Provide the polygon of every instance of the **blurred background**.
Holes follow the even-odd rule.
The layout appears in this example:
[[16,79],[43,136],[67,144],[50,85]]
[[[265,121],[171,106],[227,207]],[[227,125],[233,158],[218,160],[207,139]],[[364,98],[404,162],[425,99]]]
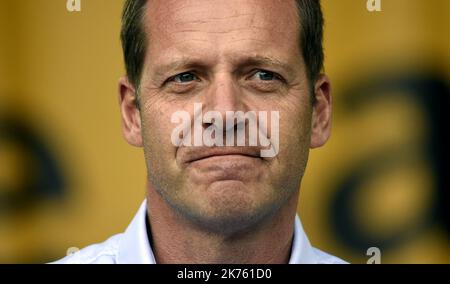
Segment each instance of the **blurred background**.
[[[447,124],[450,104],[450,0],[381,0],[382,12],[368,12],[365,0],[322,0],[326,23],[325,39],[326,71],[332,80],[334,100],[333,134],[328,144],[312,152],[302,187],[298,211],[313,245],[353,263],[366,263],[370,256],[366,255],[368,248],[377,247],[381,250],[381,263],[450,263],[449,170],[449,128]],[[142,150],[129,146],[122,137],[117,99],[117,83],[124,70],[119,38],[122,0],[81,0],[81,12],[67,12],[65,0],[0,0],[0,263],[40,263],[62,258],[70,247],[81,247],[104,240],[110,236],[125,230],[145,196],[145,167]]]

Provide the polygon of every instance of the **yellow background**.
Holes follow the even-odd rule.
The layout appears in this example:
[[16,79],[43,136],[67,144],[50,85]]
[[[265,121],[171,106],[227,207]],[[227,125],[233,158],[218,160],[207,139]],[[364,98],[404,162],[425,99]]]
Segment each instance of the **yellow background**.
[[[124,230],[134,215],[145,194],[145,167],[142,150],[130,146],[122,139],[117,98],[117,83],[124,70],[119,38],[122,0],[81,0],[81,12],[68,13],[65,0],[0,0],[0,119],[6,115],[21,119],[42,138],[57,159],[65,178],[64,196],[44,199],[31,208],[12,211],[0,210],[0,262],[41,262],[63,257],[69,247],[81,247],[98,242]],[[299,209],[303,223],[313,245],[352,262],[365,263],[368,258],[365,250],[355,250],[340,242],[330,224],[329,207],[336,181],[364,155],[383,145],[415,141],[427,134],[427,126],[420,106],[396,99],[376,103],[356,115],[341,105],[348,83],[365,78],[372,71],[382,73],[393,69],[406,70],[413,68],[437,70],[450,83],[450,0],[382,0],[382,12],[368,13],[365,0],[322,0],[326,23],[325,39],[326,71],[332,79],[335,105],[332,138],[324,148],[312,151],[306,175],[303,181]],[[366,191],[355,205],[362,227],[376,235],[389,231],[405,222],[418,222],[434,197],[433,171],[428,165],[419,163],[407,168],[402,168],[365,183]],[[433,224],[402,243],[382,253],[382,263],[450,263],[450,241],[448,233],[438,224]],[[24,154],[12,144],[0,141],[0,181],[12,188],[23,180]],[[5,187],[2,194],[9,194]]]

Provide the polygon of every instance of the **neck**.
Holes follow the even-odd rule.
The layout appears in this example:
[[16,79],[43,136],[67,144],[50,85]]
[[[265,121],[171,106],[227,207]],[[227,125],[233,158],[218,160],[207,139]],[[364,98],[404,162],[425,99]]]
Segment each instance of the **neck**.
[[222,235],[201,230],[189,221],[178,214],[167,204],[156,190],[149,184],[147,193],[148,213],[151,230],[152,249],[157,263],[253,263],[257,264],[264,263],[285,263],[289,261],[293,235],[298,193],[294,194],[285,205],[272,216],[251,230],[233,235]]

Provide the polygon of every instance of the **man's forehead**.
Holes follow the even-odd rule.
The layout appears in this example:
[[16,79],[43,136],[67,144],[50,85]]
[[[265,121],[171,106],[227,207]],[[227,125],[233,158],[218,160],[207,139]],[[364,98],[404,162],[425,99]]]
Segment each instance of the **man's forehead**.
[[267,28],[271,26],[275,29],[279,27],[283,29],[297,28],[298,20],[296,5],[294,0],[194,0],[149,0],[146,7],[146,13],[145,22],[150,25],[152,31],[168,30],[178,30],[201,29],[205,31],[216,32],[226,32],[235,29],[243,28],[241,26]]

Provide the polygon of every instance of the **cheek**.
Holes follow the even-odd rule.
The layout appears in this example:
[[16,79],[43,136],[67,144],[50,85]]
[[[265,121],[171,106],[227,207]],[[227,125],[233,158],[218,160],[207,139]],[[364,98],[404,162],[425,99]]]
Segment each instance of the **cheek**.
[[154,143],[159,143],[163,146],[170,142],[170,136],[165,132],[168,132],[170,127],[170,117],[165,114],[163,110],[149,107],[142,108],[142,123],[143,131],[145,134],[144,140],[150,141]]
[[172,109],[161,103],[155,103],[150,100],[144,100],[141,105],[142,129],[142,133],[144,144],[144,150],[146,153],[147,162],[151,162],[153,167],[159,167],[160,165],[169,163],[174,160],[175,154],[175,148],[171,142],[171,133],[174,126],[170,121]]
[[[279,104],[280,112],[280,135],[283,135],[286,140],[284,143],[299,143],[306,139],[310,133],[311,129],[312,107],[311,103],[307,94],[303,92],[299,94],[286,96]],[[280,139],[280,145],[282,142]]]
[[287,100],[282,104],[283,106],[280,111],[280,147],[279,158],[286,161],[282,162],[288,167],[296,166],[296,164],[303,164],[307,157],[310,146],[311,125],[312,107],[309,101],[305,100]]

